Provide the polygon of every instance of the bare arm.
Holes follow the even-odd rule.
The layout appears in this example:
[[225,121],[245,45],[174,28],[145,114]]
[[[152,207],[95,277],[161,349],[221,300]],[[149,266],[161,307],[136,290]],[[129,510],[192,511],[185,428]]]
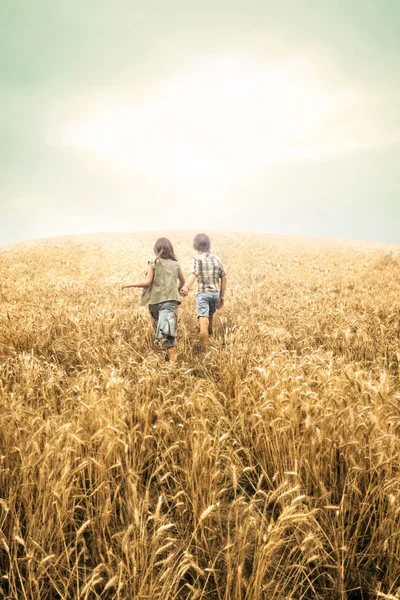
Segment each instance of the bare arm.
[[194,273],[190,273],[190,274],[187,279],[180,291],[180,292],[182,296],[186,296],[191,288],[197,277]]
[[138,282],[134,282],[130,284],[126,284],[122,286],[122,289],[127,288],[146,288],[150,286],[153,280],[154,272],[152,266],[149,266],[149,268],[146,276],[146,280]]
[[224,303],[226,287],[227,280],[226,275],[221,276],[220,295],[218,303],[217,308],[222,308],[222,307]]
[[179,280],[179,284],[178,289],[180,291],[184,285],[185,283],[185,279],[181,268],[179,266],[178,276]]

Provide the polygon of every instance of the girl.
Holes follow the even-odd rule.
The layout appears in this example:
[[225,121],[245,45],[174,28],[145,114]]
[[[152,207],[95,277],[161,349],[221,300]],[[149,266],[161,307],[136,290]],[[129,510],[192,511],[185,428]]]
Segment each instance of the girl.
[[[156,331],[155,343],[159,343],[168,353],[170,361],[175,362],[177,353],[176,346],[176,316],[175,312],[180,302],[179,293],[185,281],[182,270],[177,261],[171,242],[166,238],[159,238],[154,245],[155,260],[148,263],[149,267],[145,280],[124,285],[121,288],[144,288],[141,300],[141,306],[148,305]],[[179,287],[176,286],[179,279]]]

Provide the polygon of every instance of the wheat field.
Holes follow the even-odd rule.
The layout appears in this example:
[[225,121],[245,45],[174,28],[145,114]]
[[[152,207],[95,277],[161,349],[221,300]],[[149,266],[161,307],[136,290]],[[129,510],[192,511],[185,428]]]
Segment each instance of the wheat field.
[[[222,258],[228,273],[227,302],[216,318],[210,353],[200,353],[193,293],[179,307],[178,365],[169,365],[153,345],[153,332],[147,310],[138,308],[139,291],[121,290],[121,284],[143,277],[157,233],[107,234],[66,237],[0,247],[0,440],[0,597],[6,599],[271,600],[400,598],[400,246],[262,235],[214,233],[211,249]],[[170,232],[170,236],[186,276],[191,254],[192,232]]]

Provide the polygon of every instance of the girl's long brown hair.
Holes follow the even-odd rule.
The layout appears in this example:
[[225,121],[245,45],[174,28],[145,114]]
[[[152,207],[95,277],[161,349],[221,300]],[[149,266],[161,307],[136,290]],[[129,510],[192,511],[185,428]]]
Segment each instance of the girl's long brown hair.
[[157,255],[156,262],[159,258],[170,259],[174,261],[177,261],[177,258],[174,252],[172,244],[169,239],[165,238],[159,238],[155,243],[154,247],[154,251]]

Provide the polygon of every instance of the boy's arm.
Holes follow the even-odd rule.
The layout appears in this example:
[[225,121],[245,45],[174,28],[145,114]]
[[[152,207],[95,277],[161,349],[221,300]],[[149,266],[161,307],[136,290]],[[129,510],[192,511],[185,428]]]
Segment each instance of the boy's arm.
[[180,294],[183,296],[187,296],[188,293],[191,288],[197,277],[198,276],[194,273],[190,273],[186,281],[180,290]]
[[179,283],[178,290],[180,291],[185,284],[185,279],[181,268],[179,266],[178,275]]
[[222,307],[224,303],[226,287],[227,280],[226,275],[223,275],[221,278],[220,293],[219,302],[218,300],[217,308],[222,308]]
[[191,287],[195,281],[198,275],[198,262],[196,258],[197,257],[193,257],[191,262],[189,275],[186,281],[182,287],[179,293],[183,296],[187,296],[188,293]]
[[121,289],[134,287],[135,288],[146,288],[150,286],[153,280],[154,273],[153,270],[152,266],[149,266],[149,267],[145,281],[135,282],[130,284],[126,284],[121,287],[123,288]]

